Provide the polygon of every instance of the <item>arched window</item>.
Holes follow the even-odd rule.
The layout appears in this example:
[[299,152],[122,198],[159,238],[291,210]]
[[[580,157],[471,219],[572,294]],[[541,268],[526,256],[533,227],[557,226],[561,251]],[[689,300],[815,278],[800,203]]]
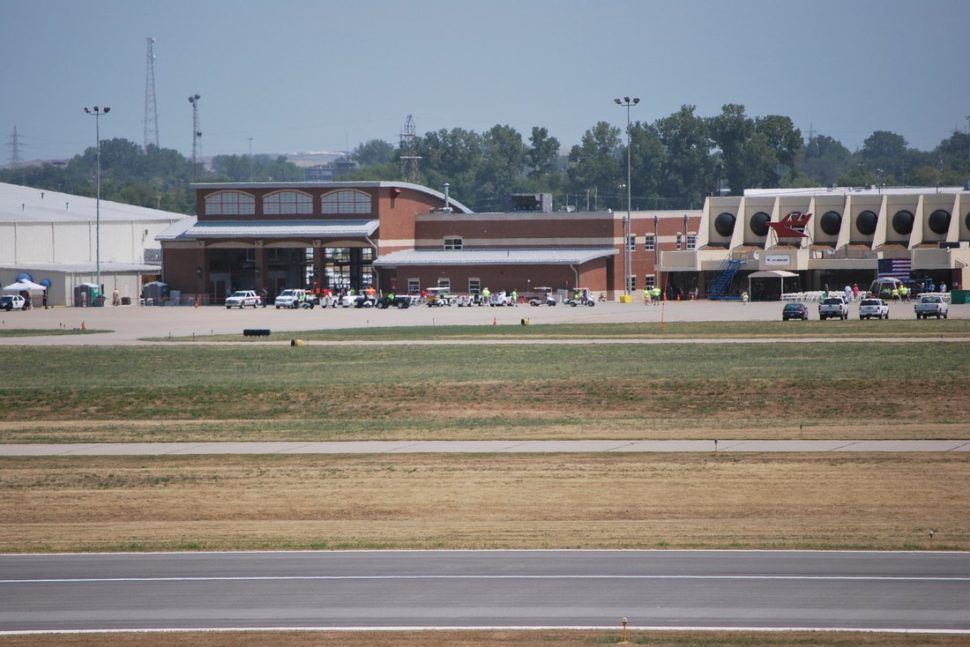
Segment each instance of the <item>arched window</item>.
[[313,213],[313,202],[312,198],[309,194],[297,191],[285,190],[287,191],[279,191],[266,195],[263,200],[263,213],[269,215],[309,215]]
[[322,199],[322,212],[325,214],[369,214],[372,212],[370,195],[359,191],[351,190],[339,190],[325,194]]
[[255,215],[255,198],[250,194],[238,191],[220,191],[215,193],[210,194],[205,197],[205,211],[206,215]]

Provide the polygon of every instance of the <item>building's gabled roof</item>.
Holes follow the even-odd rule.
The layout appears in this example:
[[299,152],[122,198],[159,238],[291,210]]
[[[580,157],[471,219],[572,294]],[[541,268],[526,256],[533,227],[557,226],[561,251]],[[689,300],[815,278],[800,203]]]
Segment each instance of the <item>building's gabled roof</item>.
[[[331,182],[294,182],[214,183],[193,183],[190,188],[197,189],[234,190],[243,191],[257,189],[283,190],[288,189],[360,189],[391,188],[408,189],[431,196],[441,201],[441,206],[444,207],[445,194],[425,186],[413,183],[390,181],[333,181]],[[463,213],[474,213],[471,209],[449,196],[448,204],[453,210]]]
[[178,238],[189,239],[236,238],[258,239],[301,238],[317,237],[326,238],[367,237],[372,236],[379,226],[379,220],[257,220],[235,221],[207,221],[197,222],[183,231]]
[[509,248],[505,249],[428,250],[424,251],[420,250],[396,252],[382,256],[373,262],[376,266],[387,267],[442,265],[578,265],[596,259],[617,254],[616,248]]
[[[79,263],[43,263],[22,262],[17,264],[0,263],[0,269],[7,270],[29,270],[33,272],[54,272],[80,274],[88,273],[93,274],[97,271],[97,264],[93,262]],[[113,262],[101,261],[100,266],[101,275],[122,274],[152,274],[159,273],[161,269],[160,265],[137,263]]]
[[0,222],[32,223],[73,222],[95,222],[98,218],[102,222],[130,222],[175,221],[188,217],[184,214],[124,204],[101,199],[99,204],[95,198],[75,195],[0,182]]

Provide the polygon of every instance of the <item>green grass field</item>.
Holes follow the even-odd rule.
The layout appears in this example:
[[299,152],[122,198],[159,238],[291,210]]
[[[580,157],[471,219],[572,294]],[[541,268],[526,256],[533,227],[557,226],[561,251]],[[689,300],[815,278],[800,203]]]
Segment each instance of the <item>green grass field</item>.
[[[513,344],[461,342],[437,345],[336,345],[317,340],[305,346],[192,344],[112,347],[32,347],[8,354],[0,394],[0,442],[223,440],[554,438],[707,438],[714,429],[723,437],[838,437],[903,438],[966,437],[970,420],[962,402],[970,387],[970,355],[964,342],[944,342],[937,338],[918,341],[746,343],[708,338],[706,343]],[[706,327],[708,336],[720,334],[718,326]],[[588,338],[604,333],[599,327],[588,330]]]
[[[264,342],[268,339],[287,340],[296,338],[313,341],[421,341],[440,340],[519,339],[633,338],[644,339],[711,338],[829,337],[859,337],[874,338],[899,336],[933,338],[946,337],[970,337],[970,319],[950,319],[942,321],[891,320],[875,322],[839,321],[701,322],[578,324],[521,325],[517,326],[455,325],[424,327],[377,327],[276,332],[269,337],[244,337],[243,334],[155,338],[160,341],[229,341]],[[529,311],[524,310],[522,319],[528,319]]]

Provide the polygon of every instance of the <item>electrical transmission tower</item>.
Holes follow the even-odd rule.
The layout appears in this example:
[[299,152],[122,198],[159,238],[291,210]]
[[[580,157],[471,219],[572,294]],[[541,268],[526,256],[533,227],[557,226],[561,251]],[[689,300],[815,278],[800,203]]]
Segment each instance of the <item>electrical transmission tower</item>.
[[417,144],[413,116],[408,113],[403,131],[400,135],[400,158],[402,166],[402,174],[405,181],[415,183],[418,181],[418,163],[421,157],[417,155]]
[[22,160],[20,149],[20,137],[18,133],[16,125],[15,124],[8,147],[11,149],[11,166],[17,168]]
[[188,99],[193,107],[193,124],[192,147],[192,179],[195,180],[197,168],[197,161],[201,154],[201,145],[200,140],[202,133],[199,127],[198,108],[198,103],[201,98],[199,94],[193,94]]
[[148,145],[153,144],[159,149],[158,116],[156,98],[154,65],[155,57],[154,50],[155,38],[148,36],[147,41],[145,102],[144,125],[144,148],[147,152]]

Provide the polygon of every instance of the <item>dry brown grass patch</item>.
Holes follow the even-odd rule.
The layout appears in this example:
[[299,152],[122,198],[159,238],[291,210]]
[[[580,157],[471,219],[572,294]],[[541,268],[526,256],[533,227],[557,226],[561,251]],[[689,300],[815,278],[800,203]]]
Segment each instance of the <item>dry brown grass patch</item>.
[[786,455],[546,455],[490,456],[464,455],[94,458],[0,459],[0,551],[309,548],[640,548],[667,547],[860,548],[898,549],[927,547],[926,529],[937,528],[936,547],[970,548],[970,522],[964,489],[970,478],[970,463],[960,454]]

